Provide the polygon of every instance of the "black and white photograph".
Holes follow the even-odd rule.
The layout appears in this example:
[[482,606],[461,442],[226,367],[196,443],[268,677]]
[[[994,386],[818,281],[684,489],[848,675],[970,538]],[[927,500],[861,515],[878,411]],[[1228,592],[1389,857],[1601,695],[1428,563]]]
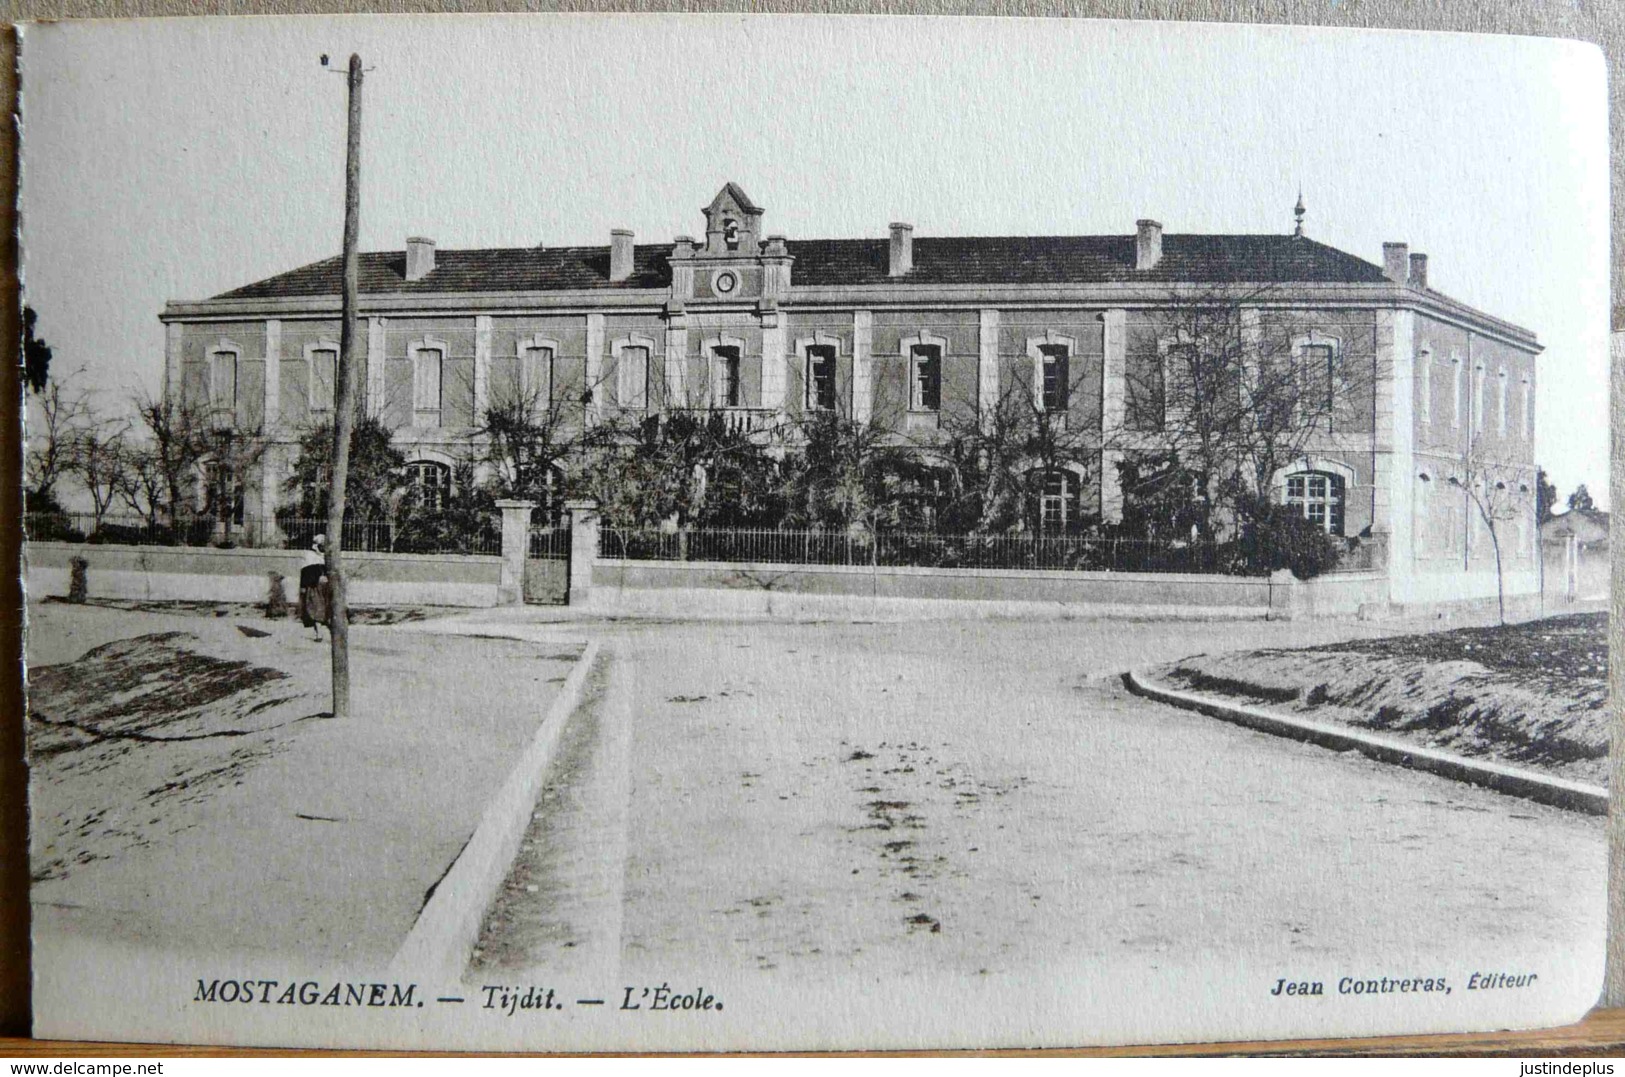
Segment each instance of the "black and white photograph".
[[1580,42],[1457,34],[1114,21],[751,15],[472,15],[51,22],[20,30],[20,252],[24,312],[26,637],[35,1035],[42,1037],[271,1046],[570,1051],[939,1049],[1197,1042],[1535,1028],[1578,1020],[1603,982],[1608,784],[1609,394],[1607,98],[1601,52]]

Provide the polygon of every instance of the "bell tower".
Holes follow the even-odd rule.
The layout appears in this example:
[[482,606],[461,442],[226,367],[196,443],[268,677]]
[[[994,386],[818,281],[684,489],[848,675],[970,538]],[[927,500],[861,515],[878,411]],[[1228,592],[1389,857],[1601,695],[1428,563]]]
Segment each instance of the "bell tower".
[[671,253],[672,291],[668,304],[670,312],[682,311],[689,303],[753,304],[761,312],[776,310],[780,298],[788,293],[792,259],[782,236],[761,236],[764,211],[735,183],[727,182],[702,212],[707,223],[703,245],[687,236],[678,236]]
[[704,254],[715,257],[752,257],[757,256],[763,210],[752,202],[742,189],[731,181],[726,183],[708,206],[703,209],[707,224]]

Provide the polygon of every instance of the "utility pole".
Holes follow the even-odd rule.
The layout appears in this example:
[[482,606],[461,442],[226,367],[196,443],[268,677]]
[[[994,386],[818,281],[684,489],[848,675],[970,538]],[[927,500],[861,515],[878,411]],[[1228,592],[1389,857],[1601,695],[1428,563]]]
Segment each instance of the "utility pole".
[[350,712],[347,588],[342,562],[347,477],[351,436],[354,423],[354,384],[357,361],[357,330],[360,149],[363,67],[359,54],[351,54],[348,70],[348,105],[341,342],[336,381],[327,560],[327,569],[331,588],[330,633],[332,670],[333,718],[347,718]]

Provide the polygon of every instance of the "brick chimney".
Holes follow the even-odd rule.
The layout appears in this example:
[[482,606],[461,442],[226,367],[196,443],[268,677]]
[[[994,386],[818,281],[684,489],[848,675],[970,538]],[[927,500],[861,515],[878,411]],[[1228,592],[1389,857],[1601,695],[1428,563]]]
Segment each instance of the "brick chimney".
[[609,280],[614,281],[624,281],[631,276],[633,269],[633,231],[625,229],[613,229],[611,233]]
[[1400,284],[1408,284],[1409,275],[1408,244],[1403,242],[1384,242],[1383,247],[1383,273],[1390,281]]
[[421,280],[435,269],[435,240],[422,237],[409,237],[406,241],[406,269],[405,278],[408,282]]
[[1136,238],[1136,260],[1135,269],[1144,271],[1154,268],[1162,259],[1162,223],[1149,219],[1141,219],[1136,222],[1137,231]]
[[893,277],[905,276],[913,269],[912,248],[912,236],[913,228],[911,224],[894,222],[889,225],[889,275]]
[[1424,290],[1428,288],[1428,255],[1421,253],[1411,253],[1409,257],[1409,271],[1408,282],[1410,287]]

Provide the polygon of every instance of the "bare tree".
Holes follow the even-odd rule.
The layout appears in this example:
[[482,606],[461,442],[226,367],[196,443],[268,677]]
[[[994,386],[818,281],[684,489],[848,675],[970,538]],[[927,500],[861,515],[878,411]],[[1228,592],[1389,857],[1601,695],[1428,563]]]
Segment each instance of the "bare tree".
[[1188,489],[1195,529],[1208,541],[1250,517],[1269,496],[1272,476],[1311,451],[1336,451],[1357,441],[1347,435],[1368,425],[1372,396],[1381,374],[1374,349],[1360,343],[1359,334],[1328,332],[1325,316],[1275,305],[1277,289],[1269,284],[1173,291],[1163,305],[1147,314],[1125,372],[1125,427],[1116,440],[1144,488],[1124,492],[1152,499]]
[[1503,536],[1507,525],[1520,520],[1533,520],[1535,509],[1530,500],[1530,484],[1533,465],[1512,462],[1501,458],[1485,445],[1481,435],[1474,435],[1462,460],[1460,472],[1449,480],[1451,485],[1461,490],[1490,538],[1496,572],[1498,621],[1505,624],[1505,578]]
[[[1035,532],[1060,527],[1074,531],[1098,518],[1081,512],[1085,482],[1098,482],[1102,441],[1097,425],[1072,411],[1084,392],[1086,364],[1074,356],[1058,354],[1045,364],[1042,379],[1024,362],[1002,364],[1009,375],[1002,380],[998,396],[992,402],[959,401],[944,411],[941,426],[947,437],[940,453],[950,462],[954,483],[947,516],[971,532],[995,532],[1021,528]],[[1046,502],[1060,512],[1046,516]]]
[[474,435],[480,447],[481,462],[490,466],[490,488],[497,497],[530,499],[540,503],[550,516],[556,513],[564,491],[559,484],[567,463],[578,455],[589,438],[586,408],[579,393],[571,393],[567,387],[554,385],[550,370],[518,372],[511,382],[495,386]]
[[68,468],[91,499],[94,517],[94,530],[100,530],[107,511],[128,485],[129,480],[125,425],[110,421],[93,421],[85,424],[74,436],[70,446]]
[[120,500],[129,508],[130,512],[143,518],[149,532],[155,532],[160,526],[166,512],[168,486],[158,453],[151,444],[133,440],[127,436],[123,448],[123,479],[116,492]]
[[65,384],[62,378],[49,379],[42,392],[35,394],[27,423],[27,447],[25,465],[30,497],[40,507],[47,507],[54,503],[55,487],[63,475],[71,471],[75,442],[91,418],[87,397]]
[[248,478],[268,450],[269,444],[259,427],[241,428],[225,422],[212,423],[199,439],[199,462],[204,478],[204,514],[213,516],[225,543],[232,542],[232,530],[244,508]]
[[137,451],[142,461],[139,468],[143,485],[149,472],[156,490],[156,501],[149,496],[147,502],[153,518],[166,517],[172,527],[178,526],[193,500],[199,474],[199,464],[205,451],[206,426],[199,412],[179,394],[156,397],[140,395],[132,400],[133,409],[142,429]]

